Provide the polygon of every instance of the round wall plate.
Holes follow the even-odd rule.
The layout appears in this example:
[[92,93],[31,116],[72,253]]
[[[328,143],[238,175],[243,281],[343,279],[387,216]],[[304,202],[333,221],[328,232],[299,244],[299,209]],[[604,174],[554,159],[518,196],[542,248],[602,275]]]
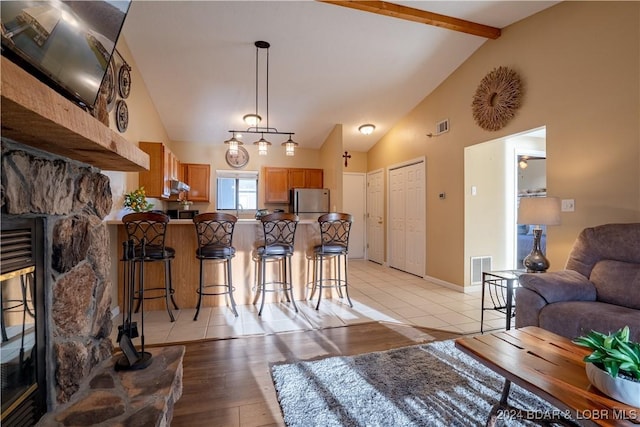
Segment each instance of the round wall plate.
[[120,67],[118,75],[118,83],[119,93],[122,98],[125,99],[129,97],[131,86],[131,81],[130,68],[125,64]]
[[115,113],[117,126],[118,130],[122,133],[126,131],[128,127],[129,116],[128,111],[127,103],[123,100],[118,100],[116,104],[116,111]]
[[240,168],[246,166],[249,160],[249,154],[245,148],[242,145],[238,146],[238,150],[237,154],[233,154],[227,149],[225,157],[226,162],[233,168]]

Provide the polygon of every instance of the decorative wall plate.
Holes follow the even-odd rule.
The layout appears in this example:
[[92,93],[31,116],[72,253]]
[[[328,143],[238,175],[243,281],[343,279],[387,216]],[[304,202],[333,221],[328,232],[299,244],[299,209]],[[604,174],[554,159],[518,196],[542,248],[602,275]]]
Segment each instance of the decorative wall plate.
[[485,130],[496,131],[505,126],[515,115],[516,110],[520,107],[522,92],[521,81],[519,75],[514,71],[506,67],[501,66],[493,70],[483,78],[479,85],[473,98],[472,106],[473,116],[477,124]]
[[114,108],[117,94],[116,89],[116,65],[112,57],[109,63],[103,84],[106,86],[107,94],[107,111],[111,112]]
[[126,131],[128,127],[129,116],[128,111],[127,103],[123,100],[118,100],[116,104],[116,122],[118,130],[122,133]]
[[125,99],[129,97],[131,87],[131,83],[130,66],[125,63],[120,68],[118,75],[118,83],[119,93],[122,98]]
[[248,163],[249,159],[249,154],[245,148],[241,144],[238,148],[238,154],[233,154],[228,150],[226,151],[225,160],[231,167],[236,168],[242,168]]

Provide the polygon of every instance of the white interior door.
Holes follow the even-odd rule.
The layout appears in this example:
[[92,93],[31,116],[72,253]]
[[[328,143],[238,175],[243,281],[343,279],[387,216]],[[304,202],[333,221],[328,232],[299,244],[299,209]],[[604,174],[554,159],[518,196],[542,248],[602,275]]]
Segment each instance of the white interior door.
[[390,236],[389,245],[389,266],[406,271],[406,255],[405,250],[406,234],[405,230],[406,220],[406,171],[404,167],[389,171],[389,186],[390,190],[389,205],[389,218]]
[[424,276],[425,266],[425,225],[426,221],[425,204],[425,163],[422,161],[417,163],[392,169],[389,172],[389,256],[389,266],[420,276]]
[[424,276],[425,250],[425,225],[426,221],[425,216],[425,177],[424,162],[406,167],[405,192],[406,196],[405,221],[405,271],[421,276]]
[[343,173],[343,211],[353,215],[353,223],[350,231],[349,240],[349,258],[362,259],[365,257],[365,246],[366,192],[366,179],[365,174],[359,173]]
[[367,207],[367,230],[366,234],[367,248],[366,252],[368,260],[381,264],[384,262],[384,218],[383,214],[384,192],[383,170],[379,170],[367,173],[367,195],[366,199]]

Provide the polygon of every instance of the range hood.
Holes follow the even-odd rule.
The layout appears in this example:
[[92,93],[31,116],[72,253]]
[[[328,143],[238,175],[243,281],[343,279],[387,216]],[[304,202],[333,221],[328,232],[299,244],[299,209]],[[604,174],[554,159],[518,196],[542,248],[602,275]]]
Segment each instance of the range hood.
[[175,180],[170,180],[170,193],[173,194],[177,194],[181,192],[182,191],[186,191],[186,192],[190,191],[190,186],[187,184],[181,181]]

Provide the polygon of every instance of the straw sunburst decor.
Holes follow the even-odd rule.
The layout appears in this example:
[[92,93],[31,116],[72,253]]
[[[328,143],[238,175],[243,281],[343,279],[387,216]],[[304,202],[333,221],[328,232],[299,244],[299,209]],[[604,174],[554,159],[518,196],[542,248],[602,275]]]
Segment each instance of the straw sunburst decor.
[[520,107],[522,94],[522,84],[519,75],[513,70],[507,67],[501,66],[493,70],[483,78],[479,85],[473,98],[472,106],[473,116],[477,124],[485,130],[496,131],[502,128],[515,116],[516,110]]

